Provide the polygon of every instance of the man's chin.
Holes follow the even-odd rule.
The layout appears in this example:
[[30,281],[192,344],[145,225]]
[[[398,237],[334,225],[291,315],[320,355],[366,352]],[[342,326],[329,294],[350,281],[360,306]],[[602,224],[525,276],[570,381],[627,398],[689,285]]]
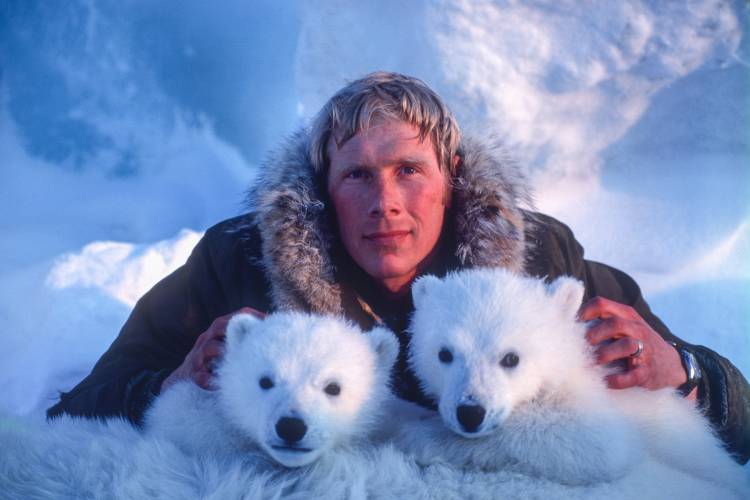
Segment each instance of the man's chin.
[[366,273],[385,288],[391,291],[396,291],[401,289],[410,283],[416,276],[416,269],[412,266],[407,265],[399,259],[386,257],[375,263],[371,263],[365,266],[361,266]]

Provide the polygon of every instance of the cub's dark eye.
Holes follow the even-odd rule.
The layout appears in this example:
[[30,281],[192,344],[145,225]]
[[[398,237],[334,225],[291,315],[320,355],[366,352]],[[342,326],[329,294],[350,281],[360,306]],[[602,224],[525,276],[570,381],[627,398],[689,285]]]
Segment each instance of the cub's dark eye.
[[274,385],[273,381],[268,377],[264,376],[259,379],[259,385],[263,390],[267,390],[271,389]]
[[324,392],[329,395],[332,396],[337,396],[339,395],[341,391],[341,387],[336,383],[335,382],[331,382],[324,388]]
[[501,359],[500,364],[503,367],[508,368],[512,368],[518,365],[519,361],[519,358],[517,354],[512,352],[509,352]]
[[453,361],[453,356],[451,352],[451,351],[446,348],[442,348],[439,352],[438,356],[441,363],[448,364]]

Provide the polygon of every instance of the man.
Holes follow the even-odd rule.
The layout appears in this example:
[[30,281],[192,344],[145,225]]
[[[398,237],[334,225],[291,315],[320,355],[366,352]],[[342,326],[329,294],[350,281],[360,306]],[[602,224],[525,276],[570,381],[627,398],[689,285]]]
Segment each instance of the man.
[[50,417],[64,413],[88,416],[122,415],[138,424],[151,399],[178,380],[188,379],[211,391],[212,368],[222,354],[225,327],[232,314],[242,310],[260,315],[279,309],[298,309],[327,314],[343,314],[366,328],[383,322],[398,334],[402,349],[394,374],[394,390],[400,397],[427,406],[435,405],[421,391],[406,363],[407,325],[412,308],[410,283],[425,272],[438,275],[467,266],[500,266],[549,280],[567,273],[586,283],[586,299],[579,313],[583,320],[599,319],[587,334],[601,364],[620,360],[628,369],[608,377],[608,386],[617,390],[637,386],[653,389],[673,387],[700,406],[734,457],[743,464],[750,456],[750,386],[730,362],[705,347],[687,344],[673,335],[649,309],[633,279],[616,269],[583,259],[583,250],[567,227],[552,218],[523,209],[527,194],[517,168],[492,146],[461,138],[458,126],[442,100],[421,81],[398,74],[378,72],[345,86],[323,108],[308,131],[298,133],[265,165],[251,194],[251,212],[208,229],[185,265],[160,282],[140,300],[116,340],[85,379],[47,412]]

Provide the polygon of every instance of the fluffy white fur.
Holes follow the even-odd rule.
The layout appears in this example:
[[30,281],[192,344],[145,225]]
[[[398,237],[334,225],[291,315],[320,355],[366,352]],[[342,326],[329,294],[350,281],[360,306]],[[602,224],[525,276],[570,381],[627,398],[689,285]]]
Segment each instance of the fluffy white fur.
[[[217,372],[217,391],[204,391],[189,383],[178,384],[159,397],[147,415],[145,427],[150,434],[166,437],[193,453],[231,454],[259,448],[279,463],[289,467],[307,465],[338,444],[365,436],[378,417],[382,403],[389,397],[388,382],[390,371],[398,352],[397,339],[387,330],[378,327],[365,334],[352,325],[331,317],[306,315],[298,313],[278,313],[261,320],[247,314],[236,315],[229,322],[226,335],[226,352]],[[299,419],[308,427],[303,438],[290,448],[276,432],[277,423],[284,417]],[[324,389],[330,384],[336,384],[340,391],[339,395],[328,395]],[[274,385],[264,390],[259,383],[264,378]]]
[[[404,425],[398,441],[425,465],[445,464],[474,467],[478,471],[518,472],[565,485],[588,485],[621,479],[618,484],[637,485],[658,495],[661,488],[683,490],[692,498],[725,487],[737,493],[749,492],[741,469],[725,452],[706,421],[692,405],[669,390],[608,390],[603,382],[604,370],[594,365],[591,348],[584,338],[586,326],[575,318],[583,296],[583,286],[572,278],[561,278],[550,284],[500,269],[476,269],[453,274],[443,280],[423,276],[412,288],[416,309],[411,326],[410,363],[426,391],[437,400],[442,423],[428,419]],[[460,405],[481,406],[486,412],[478,428],[467,430],[459,421],[457,409]],[[517,365],[505,368],[500,361],[510,354],[518,357]],[[678,484],[661,485],[672,477]],[[457,479],[447,473],[449,484]]]
[[126,421],[114,419],[107,422],[64,417],[47,424],[43,422],[34,423],[14,418],[0,418],[0,497],[14,500],[33,499],[112,498],[117,490],[116,485],[134,469],[129,451],[131,447],[136,447],[141,441],[140,433]]
[[[719,483],[742,489],[734,474],[736,467],[725,458],[702,419],[672,395],[642,394],[663,411],[652,419],[622,412],[644,401],[620,401],[604,390],[584,345],[575,340],[582,327],[573,323],[574,302],[581,299],[574,283],[563,281],[551,287],[527,284],[506,290],[510,295],[501,300],[491,292],[498,284],[490,284],[471,294],[424,279],[415,289],[416,306],[413,362],[429,391],[439,398],[449,426],[423,410],[403,411],[404,403],[387,406],[387,421],[403,423],[397,412],[417,421],[404,424],[396,442],[412,452],[408,455],[391,445],[372,445],[364,438],[387,397],[388,372],[396,356],[397,344],[391,333],[379,329],[366,334],[338,320],[288,313],[271,316],[264,320],[241,316],[230,322],[225,359],[218,369],[218,391],[205,392],[187,383],[175,385],[158,398],[148,415],[144,434],[122,420],[92,421],[64,417],[47,424],[33,425],[25,421],[0,418],[0,497],[14,499],[103,498],[207,499],[308,498],[618,498],[729,498],[732,494]],[[468,396],[493,406],[480,439],[468,439],[448,428],[459,429],[450,408]],[[312,451],[302,454],[276,449],[275,421],[290,414],[304,419],[309,430],[300,444]],[[522,360],[538,370],[522,371],[524,381],[493,374],[494,358],[510,348],[517,349]],[[511,296],[518,317],[501,320],[501,335],[481,334],[482,328],[499,319],[485,309]],[[432,366],[428,350],[447,345],[455,349],[452,369]],[[663,422],[676,423],[691,426],[681,448],[676,448]],[[334,379],[342,388],[338,397],[325,394],[324,387]],[[258,380],[265,375],[274,380],[273,388],[261,391]],[[543,343],[553,322],[557,326],[547,348]],[[522,305],[527,300],[548,305],[543,309]],[[525,339],[512,340],[518,324]],[[463,375],[450,371],[464,364]],[[680,452],[695,454],[682,461]],[[714,483],[704,478],[713,473]]]
[[[354,446],[364,440],[389,394],[388,379],[398,351],[398,342],[391,332],[380,328],[364,333],[350,324],[334,318],[282,312],[260,320],[248,315],[237,315],[228,324],[225,356],[218,368],[217,391],[203,391],[187,381],[173,386],[157,399],[147,415],[144,433],[121,420],[95,421],[64,417],[39,426],[15,419],[0,419],[0,496],[13,499],[50,498],[324,498],[388,497],[421,492],[418,468],[390,446]],[[303,419],[307,432],[291,447],[276,433],[276,423],[284,416]],[[327,394],[324,389],[333,382],[339,386],[339,394]],[[274,386],[263,390],[258,382],[267,376]]]

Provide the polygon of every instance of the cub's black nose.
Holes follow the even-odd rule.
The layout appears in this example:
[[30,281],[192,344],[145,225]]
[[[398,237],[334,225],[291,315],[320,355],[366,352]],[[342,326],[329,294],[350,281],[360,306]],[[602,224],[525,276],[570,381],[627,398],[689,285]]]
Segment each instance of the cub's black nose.
[[297,443],[303,438],[307,430],[307,426],[303,420],[299,418],[287,417],[282,417],[277,422],[276,426],[275,426],[277,434],[288,443]]
[[484,419],[486,412],[482,406],[476,405],[462,405],[457,407],[457,419],[465,431],[472,433],[477,431]]

